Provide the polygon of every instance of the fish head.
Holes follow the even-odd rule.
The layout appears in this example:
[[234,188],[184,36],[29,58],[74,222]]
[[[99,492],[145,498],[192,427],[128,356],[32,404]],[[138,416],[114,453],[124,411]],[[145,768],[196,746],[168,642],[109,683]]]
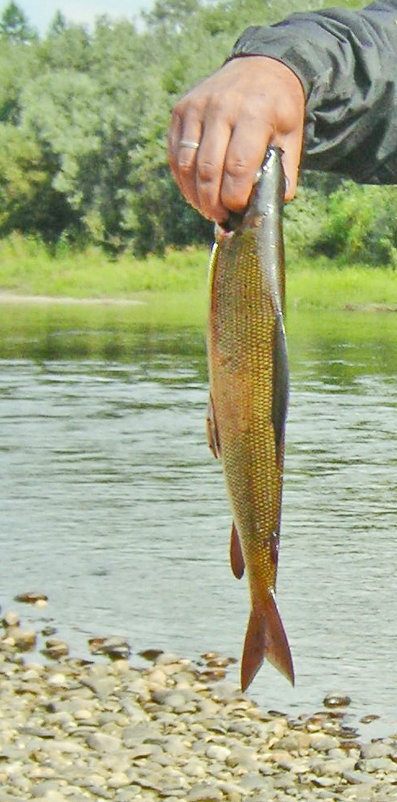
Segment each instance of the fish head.
[[242,213],[230,212],[226,221],[216,225],[215,235],[218,242],[237,231],[251,230],[260,227],[263,217],[274,213],[276,202],[278,209],[282,208],[284,198],[286,182],[281,159],[282,151],[279,147],[270,146],[267,150],[263,164],[256,174],[256,179],[246,208]]

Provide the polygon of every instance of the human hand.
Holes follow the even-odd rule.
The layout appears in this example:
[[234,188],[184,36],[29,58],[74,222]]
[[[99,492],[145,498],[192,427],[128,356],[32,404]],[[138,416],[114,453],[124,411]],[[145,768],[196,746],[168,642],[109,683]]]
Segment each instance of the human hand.
[[268,145],[273,144],[283,149],[283,165],[287,180],[285,199],[290,201],[295,194],[302,147],[305,104],[303,88],[298,78],[292,70],[277,60],[266,56],[245,56],[233,59],[182,97],[174,109],[169,136],[169,159],[171,168],[179,188],[188,201],[206,217],[220,223],[226,220],[230,211],[240,212],[246,207],[257,172],[263,161]]

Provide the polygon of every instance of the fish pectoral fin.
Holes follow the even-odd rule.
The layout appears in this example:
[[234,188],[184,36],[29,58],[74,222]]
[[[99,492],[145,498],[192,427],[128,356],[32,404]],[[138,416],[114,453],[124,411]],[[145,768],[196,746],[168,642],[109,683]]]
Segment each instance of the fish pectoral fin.
[[232,571],[236,578],[241,579],[244,573],[245,565],[238,532],[233,520],[232,526],[230,544],[230,559]]
[[210,393],[207,407],[206,426],[207,438],[209,446],[215,457],[220,459],[221,455],[220,443],[216,422],[213,401]]
[[265,657],[294,685],[294,671],[292,658],[287,638],[276,603],[273,592],[269,591],[260,609],[252,609],[250,616],[245,641],[241,669],[241,685],[243,692],[247,689],[261,666]]

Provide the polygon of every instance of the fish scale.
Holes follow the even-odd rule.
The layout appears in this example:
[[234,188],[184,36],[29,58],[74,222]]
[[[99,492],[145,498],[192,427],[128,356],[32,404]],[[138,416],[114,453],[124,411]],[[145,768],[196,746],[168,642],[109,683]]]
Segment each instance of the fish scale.
[[261,178],[255,188],[247,210],[235,229],[230,232],[219,230],[210,265],[210,307],[208,321],[208,357],[210,384],[210,407],[208,428],[211,448],[221,460],[234,523],[231,548],[233,572],[240,577],[245,563],[250,590],[251,612],[242,659],[242,688],[247,688],[266,657],[293,682],[294,676],[290,651],[275,599],[283,472],[284,434],[288,389],[288,376],[283,318],[284,292],[284,270],[281,219],[284,183],[279,149],[270,148],[265,159]]

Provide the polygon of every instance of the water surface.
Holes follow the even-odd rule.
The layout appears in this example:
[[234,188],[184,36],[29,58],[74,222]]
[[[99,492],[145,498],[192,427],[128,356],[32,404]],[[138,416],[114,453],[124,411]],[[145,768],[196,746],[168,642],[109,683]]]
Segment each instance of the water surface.
[[[135,652],[152,646],[193,658],[210,649],[240,658],[248,613],[247,584],[233,579],[228,563],[229,513],[220,468],[207,449],[203,425],[207,393],[204,335],[202,328],[178,328],[138,323],[133,308],[96,310],[40,308],[0,310],[0,358],[1,596],[2,608],[17,607],[12,597],[19,591],[42,589],[49,595],[49,606],[42,612],[19,606],[24,620],[54,621],[76,654],[87,655],[87,637],[120,634],[129,639]],[[298,713],[319,709],[326,692],[337,690],[353,697],[352,714],[380,713],[382,731],[397,730],[395,679],[397,667],[397,597],[395,589],[397,510],[397,314],[295,315],[289,321],[292,385],[289,417],[278,598],[294,657],[297,680],[295,690],[267,664],[252,683],[252,695],[263,707]]]

